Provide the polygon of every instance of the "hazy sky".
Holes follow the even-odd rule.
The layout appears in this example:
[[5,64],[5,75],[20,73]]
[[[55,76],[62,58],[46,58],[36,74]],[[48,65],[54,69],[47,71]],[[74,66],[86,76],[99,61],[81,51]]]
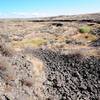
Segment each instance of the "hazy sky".
[[0,0],[0,17],[38,17],[45,16],[62,15],[71,15],[76,14],[91,13],[100,12],[100,0]]

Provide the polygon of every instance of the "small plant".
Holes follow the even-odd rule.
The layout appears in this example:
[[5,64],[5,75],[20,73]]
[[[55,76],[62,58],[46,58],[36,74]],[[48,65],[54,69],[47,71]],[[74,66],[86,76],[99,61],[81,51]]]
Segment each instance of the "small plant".
[[82,33],[90,33],[91,29],[90,27],[86,25],[87,26],[83,26],[79,28],[79,32]]

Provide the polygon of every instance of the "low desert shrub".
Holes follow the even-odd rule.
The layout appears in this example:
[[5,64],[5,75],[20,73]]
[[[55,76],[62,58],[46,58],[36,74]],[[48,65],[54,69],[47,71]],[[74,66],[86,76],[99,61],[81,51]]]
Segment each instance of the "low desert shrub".
[[81,27],[80,26],[79,31],[81,33],[90,33],[91,29],[89,26],[86,25]]
[[0,41],[0,54],[4,56],[12,56],[14,52],[13,51],[11,47],[9,47],[11,46],[7,44],[3,41]]

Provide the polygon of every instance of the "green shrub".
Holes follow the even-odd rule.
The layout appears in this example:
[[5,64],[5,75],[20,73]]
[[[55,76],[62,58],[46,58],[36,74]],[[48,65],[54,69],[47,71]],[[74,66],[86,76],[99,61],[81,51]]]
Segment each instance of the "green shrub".
[[92,30],[91,29],[90,27],[86,25],[87,26],[83,26],[79,28],[79,32],[82,33],[88,33]]

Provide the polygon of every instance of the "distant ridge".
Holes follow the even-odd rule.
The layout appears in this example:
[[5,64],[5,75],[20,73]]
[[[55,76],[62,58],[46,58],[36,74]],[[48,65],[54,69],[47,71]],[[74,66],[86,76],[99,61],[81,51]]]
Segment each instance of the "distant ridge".
[[93,14],[86,14],[74,15],[70,15],[66,16],[66,15],[59,16],[49,17],[45,17],[41,18],[31,19],[30,21],[36,22],[40,22],[53,21],[63,21],[67,22],[67,21],[71,22],[72,21],[80,21],[85,22],[83,21],[92,22],[100,23],[100,13],[95,13]]

